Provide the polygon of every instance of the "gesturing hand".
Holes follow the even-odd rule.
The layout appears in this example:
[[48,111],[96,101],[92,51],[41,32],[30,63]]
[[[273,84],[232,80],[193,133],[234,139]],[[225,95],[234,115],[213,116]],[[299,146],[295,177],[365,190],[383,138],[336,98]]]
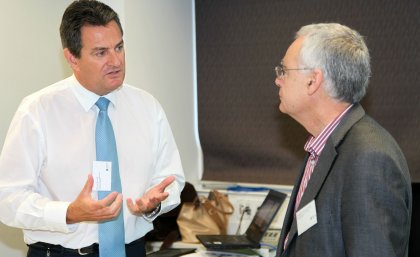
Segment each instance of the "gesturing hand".
[[68,225],[69,224],[85,221],[103,221],[112,219],[117,217],[122,207],[122,195],[116,192],[112,192],[106,197],[100,200],[94,200],[91,196],[92,189],[94,181],[92,175],[89,175],[84,187],[76,199],[69,206],[67,210],[66,220]]
[[141,197],[136,199],[135,204],[130,197],[127,200],[127,206],[130,211],[135,215],[141,215],[150,212],[156,208],[160,202],[164,200],[168,197],[169,193],[164,192],[165,188],[171,184],[175,180],[175,176],[169,176],[160,183],[148,191]]

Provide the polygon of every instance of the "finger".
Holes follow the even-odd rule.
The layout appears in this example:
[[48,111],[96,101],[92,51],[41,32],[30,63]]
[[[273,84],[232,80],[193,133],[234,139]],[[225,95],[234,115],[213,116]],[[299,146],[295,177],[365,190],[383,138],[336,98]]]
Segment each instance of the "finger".
[[109,211],[114,217],[118,215],[122,207],[122,200],[123,202],[122,194],[118,194],[114,201],[112,203],[109,208]]
[[153,197],[146,201],[144,198],[138,198],[136,201],[137,204],[142,212],[149,212],[155,209],[159,204],[162,200],[161,199],[163,198]]
[[[137,206],[139,211],[141,212],[145,212],[148,208],[147,209],[148,205],[147,202],[142,198],[137,198],[136,201],[136,206]],[[147,201],[150,202],[150,201],[151,200]]]
[[137,206],[136,207],[131,198],[128,198],[126,201],[128,209],[132,212],[136,212]]
[[148,201],[150,204],[151,202],[153,206],[156,206],[161,202],[166,199],[169,195],[169,193],[167,192],[163,192],[158,194],[157,194],[149,198]]
[[139,206],[133,202],[131,198],[128,198],[126,202],[127,202],[127,206],[131,213],[132,212],[134,214],[140,214],[142,213]]
[[132,213],[134,210],[134,205],[131,199],[132,198],[127,198],[126,202],[128,210],[129,209]]
[[100,200],[97,201],[98,204],[102,207],[107,207],[111,205],[117,198],[119,196],[118,192],[112,192],[104,198]]
[[91,194],[94,182],[93,177],[91,174],[89,174],[84,186],[81,192],[81,194],[87,195],[86,194],[90,195]]
[[169,193],[167,192],[162,192],[164,193],[160,194],[158,201],[158,203],[166,199],[167,197],[168,199]]
[[166,187],[170,185],[170,184],[174,182],[175,178],[175,176],[171,175],[173,176],[170,176],[166,178],[160,183],[156,186],[161,190],[159,191],[164,191]]
[[97,219],[98,220],[102,221],[104,220],[108,220],[117,217],[121,210],[122,206],[122,195],[118,193],[114,201],[108,206],[103,206],[98,208],[95,215]]

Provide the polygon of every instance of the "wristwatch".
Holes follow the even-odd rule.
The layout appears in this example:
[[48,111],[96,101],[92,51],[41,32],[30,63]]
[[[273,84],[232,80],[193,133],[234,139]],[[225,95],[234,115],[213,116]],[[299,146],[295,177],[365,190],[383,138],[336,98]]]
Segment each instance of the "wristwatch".
[[153,218],[160,212],[161,208],[161,203],[159,203],[157,207],[155,209],[148,213],[144,213],[144,216],[149,219],[152,219]]

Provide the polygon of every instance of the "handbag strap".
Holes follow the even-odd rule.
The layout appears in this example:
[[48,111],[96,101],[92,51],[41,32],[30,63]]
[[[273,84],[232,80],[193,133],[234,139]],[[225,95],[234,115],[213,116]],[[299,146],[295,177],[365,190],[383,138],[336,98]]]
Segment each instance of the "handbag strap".
[[[234,210],[234,208],[230,201],[229,201],[227,197],[218,191],[216,190],[214,190],[209,193],[209,199],[215,201],[216,204],[215,208],[220,212],[224,214],[232,214]],[[220,206],[220,208],[218,207],[216,207],[216,206]]]
[[216,212],[220,212],[220,210],[213,205],[208,199],[205,199],[202,203],[204,207],[207,212],[212,218],[216,223],[219,228],[222,232],[224,235],[226,232],[225,223],[219,216]]

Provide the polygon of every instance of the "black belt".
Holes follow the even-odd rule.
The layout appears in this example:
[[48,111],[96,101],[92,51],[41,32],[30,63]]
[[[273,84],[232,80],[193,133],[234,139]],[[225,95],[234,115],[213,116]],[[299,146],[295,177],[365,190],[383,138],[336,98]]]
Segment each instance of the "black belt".
[[66,248],[60,245],[55,245],[47,243],[42,242],[38,242],[33,244],[27,245],[31,248],[39,249],[47,251],[62,253],[70,253],[74,254],[85,255],[99,252],[99,245],[95,243],[89,246],[78,249],[76,249]]
[[[30,247],[47,251],[50,251],[64,253],[69,253],[82,255],[86,255],[96,253],[100,252],[99,251],[99,244],[95,243],[89,246],[77,249],[66,248],[60,245],[55,245],[47,243],[42,242],[38,242],[33,244],[28,245],[28,247]],[[136,240],[128,244],[126,244],[126,246],[144,242],[144,238],[143,237],[141,238]]]

